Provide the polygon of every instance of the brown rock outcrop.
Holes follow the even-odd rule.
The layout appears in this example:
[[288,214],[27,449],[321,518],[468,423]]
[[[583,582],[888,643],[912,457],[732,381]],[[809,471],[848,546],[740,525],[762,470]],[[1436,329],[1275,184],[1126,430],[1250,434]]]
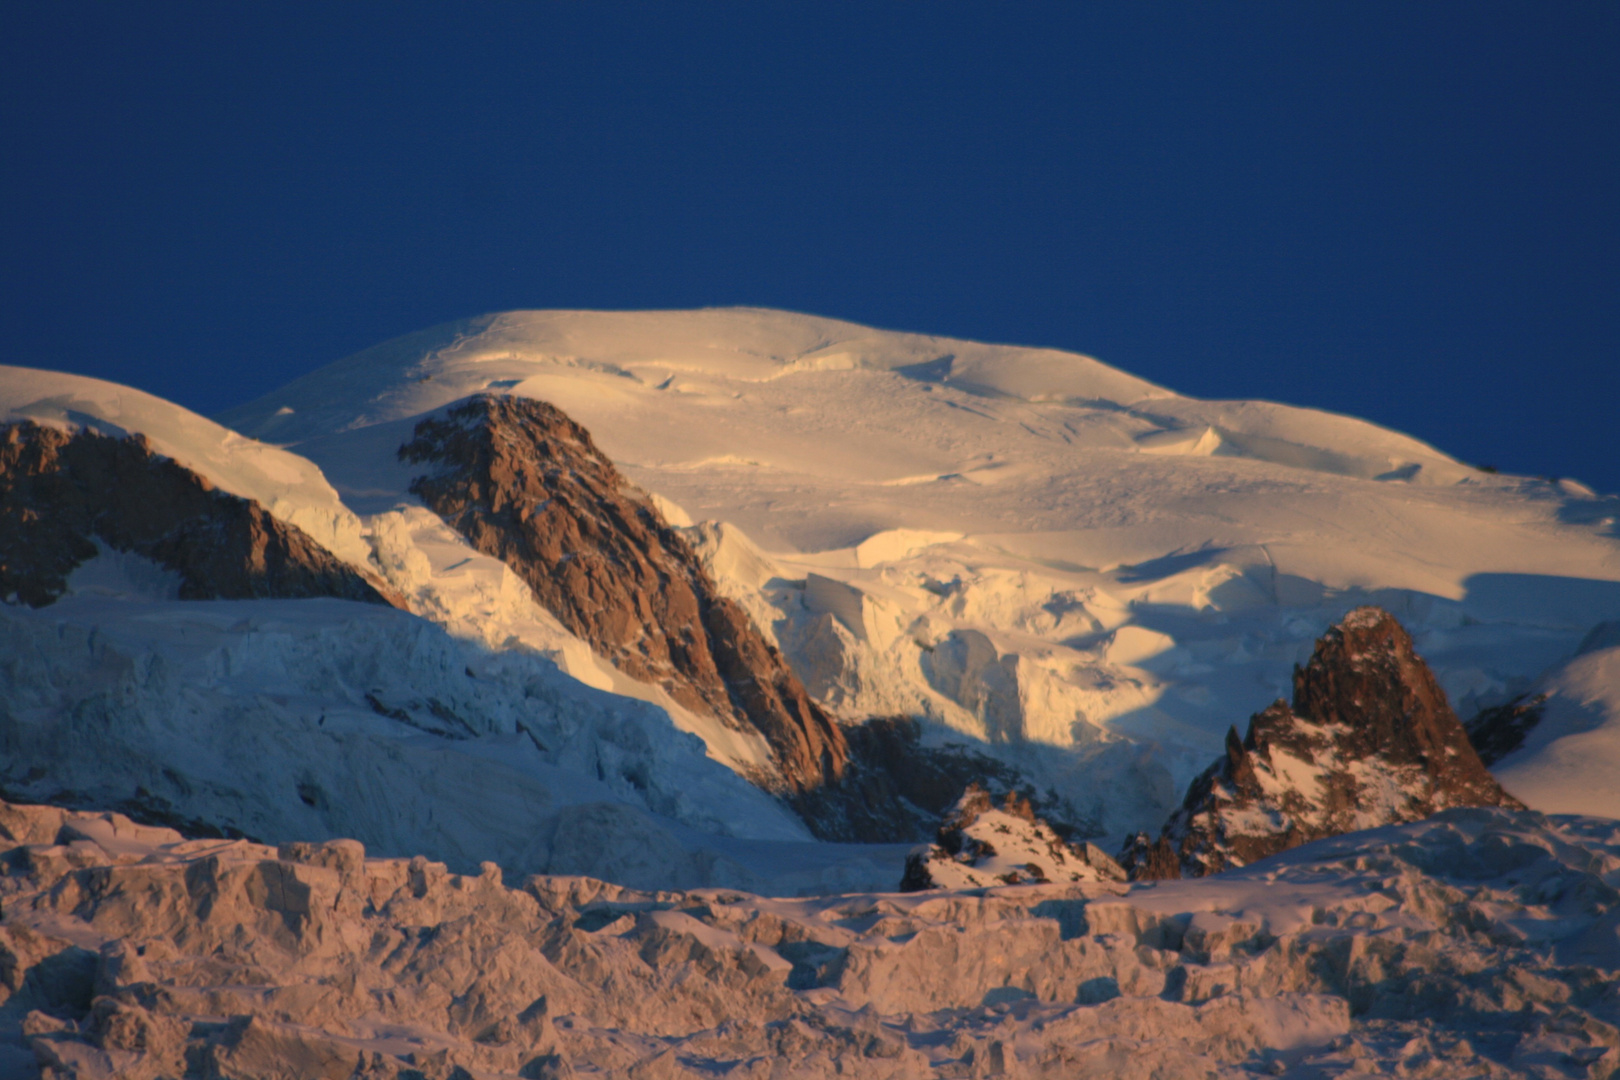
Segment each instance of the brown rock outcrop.
[[67,578],[77,566],[97,555],[96,539],[117,550],[137,553],[179,574],[181,599],[233,599],[331,597],[383,604],[392,602],[358,572],[335,557],[297,527],[276,518],[257,502],[219,491],[206,478],[161,455],[139,434],[119,439],[86,430],[70,433],[24,421],[0,426],[0,598],[41,608],[65,592]]
[[1303,843],[1356,830],[1418,820],[1456,805],[1523,808],[1487,771],[1429,668],[1415,652],[1411,638],[1391,614],[1371,606],[1355,609],[1321,638],[1307,666],[1295,669],[1293,707],[1281,699],[1251,718],[1246,737],[1229,730],[1225,755],[1192,782],[1183,803],[1155,840],[1141,833],[1128,842],[1120,860],[1137,879],[1206,875],[1241,866]]
[[771,749],[776,774],[751,778],[793,802],[817,834],[830,839],[875,838],[885,831],[881,801],[894,799],[887,785],[875,779],[876,814],[858,789],[844,782],[850,754],[842,729],[810,697],[777,650],[766,641],[740,606],[720,593],[684,539],[597,449],[586,430],[547,402],[481,394],[417,424],[412,441],[399,449],[400,460],[438,467],[413,481],[410,489],[480,551],[505,562],[527,582],[539,603],[600,654],[633,678],[660,686],[677,702],[741,730],[757,730]]

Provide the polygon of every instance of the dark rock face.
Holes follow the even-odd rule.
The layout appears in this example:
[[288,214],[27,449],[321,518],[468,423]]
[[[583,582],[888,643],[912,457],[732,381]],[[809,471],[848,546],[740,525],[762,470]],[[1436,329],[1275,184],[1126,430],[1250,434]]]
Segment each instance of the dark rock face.
[[[871,718],[845,728],[853,768],[881,775],[907,805],[913,808],[918,826],[917,839],[931,836],[935,827],[969,785],[977,784],[991,791],[1012,792],[1024,781],[1022,775],[1008,765],[963,746],[923,746],[921,722],[909,716],[897,715]],[[1062,834],[1071,827],[1067,822],[1054,825]]]
[[138,553],[181,575],[181,599],[232,599],[332,597],[383,604],[391,602],[376,587],[297,528],[274,517],[258,503],[216,490],[207,479],[154,452],[143,435],[117,439],[89,431],[68,433],[25,421],[0,427],[0,598],[39,607],[50,604],[64,592],[69,573],[97,554],[96,538],[117,550]]
[[1499,706],[1482,710],[1466,726],[1469,739],[1485,765],[1492,765],[1523,745],[1530,732],[1542,719],[1547,695],[1543,694],[1523,695]]
[[1295,671],[1293,705],[1279,700],[1251,718],[1247,735],[1240,740],[1234,727],[1228,733],[1225,755],[1191,783],[1184,802],[1156,840],[1140,833],[1127,844],[1121,860],[1135,878],[1200,876],[1239,866],[1307,842],[1350,831],[1421,819],[1450,806],[1522,806],[1489,774],[1427,665],[1415,654],[1410,637],[1391,614],[1373,606],[1353,610],[1319,640],[1309,664]]
[[778,651],[765,640],[739,605],[721,595],[686,542],[594,445],[588,432],[550,404],[516,397],[480,395],[416,426],[413,440],[399,450],[401,461],[438,466],[413,482],[410,489],[481,552],[502,560],[522,577],[545,608],[628,676],[663,687],[679,703],[740,729],[761,733],[774,758],[776,774],[751,778],[787,798],[820,836],[831,839],[887,837],[908,831],[891,783],[874,771],[849,770],[850,752],[843,731],[809,696]]
[[1029,799],[1010,791],[999,808],[983,785],[970,783],[939,826],[935,843],[910,853],[899,889],[904,892],[938,888],[978,887],[1033,883],[1125,880],[1126,872],[1102,850],[1089,843],[1070,844],[1058,836],[1049,824],[1038,817]]

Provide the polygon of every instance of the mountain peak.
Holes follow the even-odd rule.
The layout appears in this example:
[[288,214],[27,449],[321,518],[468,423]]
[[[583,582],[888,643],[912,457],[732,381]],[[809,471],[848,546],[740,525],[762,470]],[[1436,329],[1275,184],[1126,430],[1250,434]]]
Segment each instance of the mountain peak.
[[1293,703],[1279,700],[1251,717],[1245,737],[1229,729],[1224,755],[1191,783],[1185,800],[1155,840],[1138,833],[1121,858],[1137,878],[1199,876],[1241,866],[1306,842],[1356,830],[1421,819],[1450,806],[1521,806],[1485,769],[1432,672],[1415,651],[1411,637],[1394,617],[1379,607],[1365,606],[1353,610],[1321,637],[1307,665],[1295,670]]

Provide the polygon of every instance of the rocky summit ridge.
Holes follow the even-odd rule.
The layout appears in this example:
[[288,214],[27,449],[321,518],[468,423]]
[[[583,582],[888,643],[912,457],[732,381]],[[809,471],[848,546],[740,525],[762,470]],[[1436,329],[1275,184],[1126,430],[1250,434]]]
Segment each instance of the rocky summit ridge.
[[1139,833],[1128,842],[1120,860],[1137,879],[1201,876],[1239,867],[1307,842],[1358,830],[1421,819],[1447,808],[1461,806],[1522,806],[1486,769],[1430,669],[1416,653],[1410,635],[1390,613],[1369,605],[1352,610],[1319,640],[1307,665],[1295,668],[1293,704],[1280,700],[1253,716],[1244,737],[1229,729],[1225,754],[1192,782],[1183,802],[1155,839]]

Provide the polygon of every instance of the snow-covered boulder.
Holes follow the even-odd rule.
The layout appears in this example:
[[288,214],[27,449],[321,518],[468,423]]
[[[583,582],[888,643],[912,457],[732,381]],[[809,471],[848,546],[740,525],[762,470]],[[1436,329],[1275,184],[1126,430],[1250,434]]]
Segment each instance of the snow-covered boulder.
[[945,817],[934,843],[914,851],[907,860],[901,891],[915,891],[937,888],[951,889],[1028,883],[1124,881],[1126,872],[1100,848],[1090,843],[1071,844],[1058,836],[1049,824],[1038,817],[1028,799],[1010,791],[998,808],[985,788],[972,783]]

